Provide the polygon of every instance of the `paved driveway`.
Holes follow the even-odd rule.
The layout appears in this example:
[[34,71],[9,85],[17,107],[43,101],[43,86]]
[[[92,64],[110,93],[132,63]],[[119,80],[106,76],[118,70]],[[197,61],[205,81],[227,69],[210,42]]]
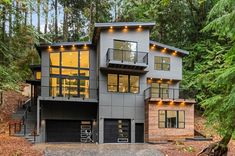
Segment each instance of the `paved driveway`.
[[44,155],[47,156],[164,156],[164,154],[159,151],[155,146],[148,144],[38,144],[34,147],[44,151]]

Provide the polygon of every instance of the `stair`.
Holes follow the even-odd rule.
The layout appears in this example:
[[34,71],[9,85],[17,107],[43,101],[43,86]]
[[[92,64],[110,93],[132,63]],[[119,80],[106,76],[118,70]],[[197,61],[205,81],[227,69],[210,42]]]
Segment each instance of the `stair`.
[[29,107],[30,105],[30,100],[26,102],[23,107],[18,109],[13,115],[12,113],[12,118],[13,122],[15,120],[19,121],[23,119],[24,116],[24,125],[22,125],[21,131],[18,132],[14,134],[14,136],[21,137],[23,137],[31,143],[35,143],[34,139],[33,132],[35,129],[37,118],[37,106],[35,105],[31,105],[33,106]]

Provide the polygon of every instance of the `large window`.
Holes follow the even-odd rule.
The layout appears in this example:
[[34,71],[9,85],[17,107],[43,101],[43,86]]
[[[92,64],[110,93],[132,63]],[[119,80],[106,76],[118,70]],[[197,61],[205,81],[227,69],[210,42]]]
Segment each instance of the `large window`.
[[152,97],[157,98],[169,98],[169,84],[165,83],[152,83],[151,86],[152,86],[152,90],[151,91]]
[[185,111],[173,110],[175,111],[171,110],[159,110],[159,116],[158,114],[159,120],[159,128],[185,128]]
[[170,58],[169,57],[165,57],[155,56],[154,59],[154,68],[155,70],[159,70],[170,71]]
[[108,74],[108,91],[113,92],[117,92],[128,93],[126,92],[135,93],[139,93],[139,76],[130,75],[116,74]]
[[80,50],[82,51],[72,51],[54,52],[50,53],[50,95],[55,96],[63,96],[84,97],[89,97],[89,51],[85,50]]
[[137,55],[136,50],[137,52],[137,42],[130,41],[118,40],[114,40],[114,48],[113,59],[116,60],[121,61],[134,62],[136,59]]

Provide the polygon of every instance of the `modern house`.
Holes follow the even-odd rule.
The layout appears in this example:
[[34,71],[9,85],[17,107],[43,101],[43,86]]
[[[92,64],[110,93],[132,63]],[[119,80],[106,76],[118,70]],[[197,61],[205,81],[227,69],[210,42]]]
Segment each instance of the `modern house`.
[[73,42],[46,44],[41,44],[36,46],[41,58],[41,65],[32,67],[35,75],[35,80],[27,81],[32,84],[34,92],[34,102],[31,104],[37,106],[37,140],[40,142],[82,142],[86,141],[86,133],[91,131],[93,140],[100,143],[147,142],[192,137],[194,136],[194,107],[195,101],[189,90],[183,90],[179,88],[182,77],[182,58],[190,53],[189,52],[167,45],[156,42],[149,39],[151,29],[155,26],[155,23],[130,22],[131,23],[96,23],[93,36],[92,42]]

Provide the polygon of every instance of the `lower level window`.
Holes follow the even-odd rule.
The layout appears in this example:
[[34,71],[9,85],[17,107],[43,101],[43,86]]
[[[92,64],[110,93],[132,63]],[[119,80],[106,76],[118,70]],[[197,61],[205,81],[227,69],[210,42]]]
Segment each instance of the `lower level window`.
[[159,128],[185,128],[185,111],[173,110],[159,110],[159,116],[158,114],[159,120]]

